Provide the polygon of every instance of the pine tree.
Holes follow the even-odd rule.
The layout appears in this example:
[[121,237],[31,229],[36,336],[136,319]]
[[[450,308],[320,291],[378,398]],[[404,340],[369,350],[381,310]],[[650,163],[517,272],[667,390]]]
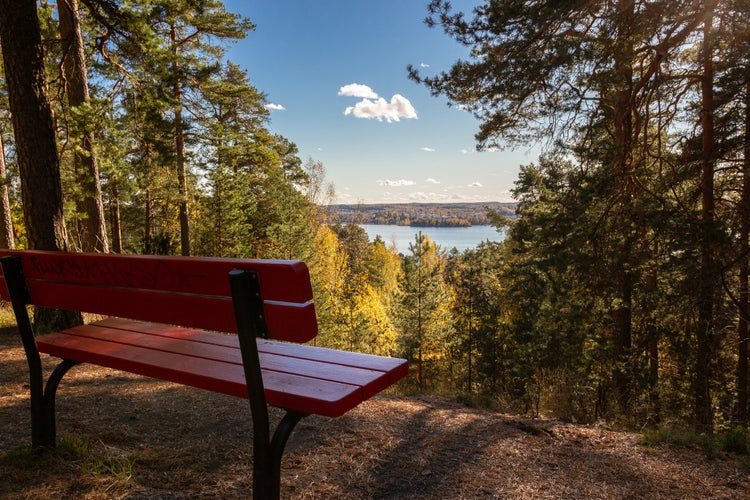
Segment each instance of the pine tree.
[[89,121],[93,115],[90,111],[86,114],[86,109],[90,103],[89,90],[81,22],[77,0],[64,0],[57,3],[62,47],[62,65],[64,72],[64,87],[71,113],[77,115],[71,119],[78,127],[71,127],[75,132],[75,136],[68,138],[75,144],[73,153],[74,169],[77,184],[83,192],[76,201],[80,215],[78,230],[82,251],[109,253],[109,244],[106,230],[99,170],[96,154],[94,150],[94,134]]
[[[219,0],[162,0],[157,2],[125,4],[118,9],[91,0],[93,15],[108,25],[107,35],[98,40],[100,52],[106,61],[131,84],[130,96],[134,98],[133,105],[145,108],[149,119],[160,128],[167,122],[171,128],[171,151],[169,158],[161,153],[161,133],[157,150],[144,144],[142,149],[148,152],[148,169],[161,168],[155,164],[153,155],[158,151],[162,160],[168,159],[173,166],[177,196],[159,199],[167,217],[171,211],[170,204],[176,203],[178,213],[181,254],[191,254],[191,200],[196,194],[196,172],[191,156],[195,139],[193,116],[200,116],[199,110],[192,105],[203,101],[203,85],[210,85],[210,79],[222,70],[217,61],[221,60],[226,43],[242,38],[254,27],[250,21],[227,11]],[[147,248],[153,247],[151,239],[159,239],[169,247],[173,231],[170,226],[152,235],[150,219],[159,215],[152,212],[150,188],[144,185],[146,221],[145,242]],[[159,115],[154,112],[166,106]]]
[[[25,223],[29,248],[43,250],[67,250],[67,234],[63,211],[63,200],[52,110],[49,102],[40,24],[35,1],[4,1],[0,2],[0,41],[10,108],[12,114],[16,154],[20,173]],[[40,331],[65,328],[81,322],[80,314],[37,308],[35,312],[35,323]]]
[[37,249],[60,250],[67,248],[67,235],[63,213],[63,205],[59,166],[52,112],[47,94],[47,85],[39,20],[35,1],[3,1],[0,5],[0,43],[3,53],[4,71],[12,115],[17,159],[21,177],[25,221],[29,247]]
[[416,376],[416,383],[420,390],[438,384],[439,380],[437,375],[445,358],[444,345],[451,332],[450,312],[448,308],[450,301],[449,291],[444,281],[443,274],[444,260],[436,244],[420,231],[415,237],[415,241],[409,245],[410,254],[403,259],[402,295],[400,300],[401,312],[397,319],[400,331],[399,340],[402,356],[417,365]]
[[263,94],[250,84],[247,74],[235,65],[228,63],[222,71],[209,79],[204,85],[201,117],[196,123],[196,129],[200,142],[205,145],[201,159],[208,184],[203,203],[198,231],[199,253],[210,255],[239,256],[253,255],[253,222],[257,217],[255,192],[263,179],[254,163],[253,151],[267,147],[262,143],[268,135],[265,125],[268,117]]
[[[609,339],[601,345],[609,359],[610,387],[619,413],[634,418],[639,404],[640,366],[646,343],[650,352],[659,351],[655,325],[636,322],[639,305],[653,319],[653,304],[647,303],[658,283],[652,282],[658,261],[650,255],[655,247],[666,253],[668,245],[658,245],[657,221],[662,223],[664,214],[674,215],[687,207],[663,182],[664,166],[677,148],[665,140],[679,127],[676,110],[689,111],[688,101],[695,98],[694,79],[681,73],[679,56],[695,62],[690,47],[716,2],[645,2],[626,0],[614,2],[487,2],[475,9],[473,20],[453,12],[449,2],[438,0],[431,2],[429,24],[441,26],[451,36],[472,50],[471,58],[434,77],[424,77],[410,67],[411,76],[475,114],[482,121],[476,137],[480,147],[503,147],[508,141],[545,140],[580,163],[581,181],[576,190],[560,184],[559,208],[576,205],[583,224],[571,223],[568,208],[549,217],[558,239],[568,244],[573,233],[590,245],[571,244],[592,258],[570,268],[580,280],[602,295],[610,323]],[[706,259],[702,260],[704,290],[696,295],[693,311],[705,326],[712,323],[708,297],[718,278],[717,267]],[[709,397],[700,396],[694,408],[699,421],[708,419],[700,408]],[[712,355],[706,340],[694,352],[696,359]],[[694,376],[707,369],[708,363],[696,360]],[[664,191],[651,190],[652,182],[665,187]],[[689,221],[693,214],[678,215],[682,221]]]

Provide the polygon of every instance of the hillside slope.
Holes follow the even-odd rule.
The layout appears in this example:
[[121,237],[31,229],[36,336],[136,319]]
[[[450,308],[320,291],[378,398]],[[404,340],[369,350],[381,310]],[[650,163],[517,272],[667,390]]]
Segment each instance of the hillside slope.
[[[386,395],[367,402],[338,420],[310,417],[302,422],[289,442],[283,465],[282,486],[283,498],[747,498],[750,494],[750,472],[728,454],[709,460],[698,449],[641,446],[637,435],[469,408],[440,397],[399,397]],[[58,429],[67,443],[59,453],[32,460],[20,445],[28,445],[27,372],[18,337],[4,330],[0,336],[0,498],[234,498],[250,491],[252,481],[249,408],[246,401],[90,366],[76,367],[65,379],[58,394],[59,416]]]

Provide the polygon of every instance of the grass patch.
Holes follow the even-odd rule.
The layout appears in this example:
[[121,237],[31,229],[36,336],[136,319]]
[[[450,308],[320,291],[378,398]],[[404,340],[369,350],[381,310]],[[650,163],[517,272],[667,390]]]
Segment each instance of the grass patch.
[[69,436],[62,436],[58,441],[56,448],[36,453],[28,445],[16,447],[5,452],[0,458],[1,465],[27,471],[38,468],[47,469],[51,466],[57,466],[104,481],[108,485],[106,489],[127,483],[133,476],[133,461],[129,458],[118,453],[113,449],[97,447],[94,451],[88,439]]
[[709,438],[704,435],[699,435],[687,430],[678,428],[666,427],[664,428],[648,429],[643,432],[639,440],[640,444],[647,446],[654,446],[664,444],[687,447],[699,446],[703,446]]
[[57,445],[56,452],[59,456],[78,463],[82,472],[91,474],[101,479],[108,479],[116,483],[125,483],[133,477],[133,462],[126,456],[113,456],[112,450],[105,449],[105,454],[92,451],[89,440],[68,436],[63,436]]
[[647,446],[655,446],[661,444],[688,447],[700,447],[707,458],[714,458],[717,452],[724,452],[742,455],[748,455],[748,434],[746,429],[740,426],[722,431],[713,436],[700,435],[688,430],[677,428],[671,428],[649,429],[643,432],[639,440],[640,444]]

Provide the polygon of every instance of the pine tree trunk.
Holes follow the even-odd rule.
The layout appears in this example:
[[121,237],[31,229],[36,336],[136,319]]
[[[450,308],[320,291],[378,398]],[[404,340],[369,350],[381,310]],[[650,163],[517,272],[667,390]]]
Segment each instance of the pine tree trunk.
[[702,103],[701,115],[702,135],[701,223],[700,280],[698,293],[698,323],[696,329],[696,357],[694,387],[694,408],[695,430],[700,433],[711,433],[713,429],[713,413],[711,401],[710,384],[714,347],[714,336],[713,299],[716,285],[714,253],[714,239],[712,235],[715,215],[714,208],[714,126],[713,119],[714,103],[713,86],[714,74],[712,58],[713,54],[713,47],[711,34],[713,18],[712,13],[707,16],[704,26],[701,56],[704,74],[701,81]]
[[67,237],[63,212],[63,202],[58,157],[52,111],[47,96],[47,87],[40,27],[35,0],[0,0],[0,44],[2,48],[6,81],[14,131],[17,160],[20,172],[25,221],[29,248],[48,250],[63,250],[67,248]]
[[7,175],[6,168],[4,146],[2,136],[0,136],[0,248],[7,249],[11,249],[15,248],[13,225],[12,221],[6,175]]
[[[76,200],[77,210],[85,216],[79,225],[79,229],[82,251],[108,253],[109,247],[106,230],[101,188],[97,161],[93,149],[94,136],[92,131],[85,127],[81,131],[81,148],[86,152],[74,154],[74,168],[77,181],[83,190],[83,197]],[[70,107],[74,108],[90,102],[84,51],[77,0],[58,0],[58,7],[63,54],[62,64],[65,76],[65,89]]]
[[[647,318],[647,322],[645,326],[646,342],[646,348],[648,360],[648,395],[649,405],[648,424],[658,424],[661,420],[661,402],[658,385],[659,381],[659,332],[655,322],[655,312],[657,308],[655,297],[657,293],[657,285],[658,279],[656,267],[658,266],[654,263],[652,269],[647,272],[644,289],[646,300],[644,307],[644,314]],[[654,251],[654,255],[658,255],[658,244]]]
[[625,414],[629,414],[631,403],[631,371],[633,279],[628,264],[632,258],[633,194],[632,180],[633,176],[633,70],[632,66],[634,54],[632,30],[635,14],[633,0],[620,0],[618,4],[617,31],[614,54],[614,66],[616,83],[614,99],[614,163],[616,196],[620,197],[621,211],[619,215],[621,222],[619,229],[624,236],[623,246],[616,251],[613,277],[615,282],[618,304],[613,312],[613,354],[615,365],[613,373],[613,383],[619,410]]
[[150,188],[146,188],[144,208],[144,253],[149,254],[155,253],[154,252],[152,237],[152,204]]
[[[20,173],[23,205],[28,244],[29,249],[62,251],[67,249],[67,238],[63,209],[63,200],[53,114],[48,98],[41,33],[35,0],[0,0],[0,46],[2,50],[7,90],[14,132],[17,161]],[[80,313],[43,308],[35,308],[34,321],[37,333],[61,329],[82,323]]]
[[111,229],[112,239],[112,253],[122,253],[122,241],[121,218],[120,213],[119,192],[116,183],[112,182],[110,192],[110,200],[109,204],[110,212]]
[[190,244],[189,205],[187,182],[187,171],[185,153],[185,140],[183,124],[182,103],[182,95],[181,78],[178,58],[179,54],[178,51],[177,36],[173,25],[171,32],[173,51],[173,70],[174,86],[175,112],[175,138],[178,180],[180,200],[179,207],[179,215],[181,234],[181,254],[188,257],[191,253]]
[[743,183],[740,219],[740,252],[742,256],[740,262],[739,285],[738,338],[737,387],[737,403],[736,418],[739,423],[747,424],[749,419],[748,412],[748,343],[750,342],[748,301],[750,265],[750,130],[750,65],[746,71],[747,78],[745,100],[745,125],[744,144]]

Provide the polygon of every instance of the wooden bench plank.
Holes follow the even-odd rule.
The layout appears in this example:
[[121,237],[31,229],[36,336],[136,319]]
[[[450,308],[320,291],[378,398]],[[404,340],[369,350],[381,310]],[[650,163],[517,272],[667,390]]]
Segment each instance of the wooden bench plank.
[[122,318],[111,317],[105,319],[90,323],[92,325],[108,328],[115,328],[125,330],[129,330],[175,338],[190,338],[194,341],[231,347],[236,345],[237,339],[236,335],[218,335],[213,332],[171,325],[126,319]]
[[[281,343],[259,339],[257,343],[259,352],[281,354],[288,357],[295,357],[314,360],[349,367],[383,372],[385,376],[382,380],[387,386],[395,383],[406,376],[408,372],[408,363],[402,359],[385,357],[354,352],[342,351],[319,347]],[[233,336],[227,335],[216,336],[209,332],[202,332],[194,330],[166,325],[118,318],[109,318],[92,324],[106,327],[126,329],[142,332],[148,332],[158,335],[169,336],[177,338],[185,338],[189,336],[192,340],[231,346],[237,346],[237,340]],[[373,386],[368,388],[367,398],[371,397],[370,390]]]
[[[319,347],[289,345],[266,341],[259,339],[257,343],[259,351],[275,353],[279,349],[283,349],[283,355],[305,358],[310,357],[317,360],[349,366],[388,372],[393,378],[394,382],[407,375],[408,366],[405,360],[354,352],[342,351]],[[175,327],[167,325],[115,318],[108,318],[92,324],[115,328],[130,329],[143,332],[149,332],[160,335],[180,337],[187,334],[194,340],[199,341],[220,343],[222,345],[235,345],[236,340],[230,335],[221,335],[217,337],[208,332],[200,332],[190,329]]]
[[[122,316],[135,315],[139,318],[161,323],[178,324],[199,328],[236,333],[236,326],[231,298],[210,296],[170,294],[152,291],[141,290],[137,294],[130,290],[114,287],[104,287],[95,289],[67,284],[40,282],[29,282],[28,287],[36,305],[72,310],[82,309],[107,315]],[[263,306],[271,338],[296,342],[306,342],[317,336],[317,321],[313,303],[300,304],[276,301],[269,301]]]
[[[269,338],[303,343],[313,339],[318,331],[309,273],[304,262],[263,260],[134,256],[0,250],[0,255],[17,255],[21,257],[31,303],[42,306],[95,313],[110,316],[130,317],[150,321],[225,332],[237,332],[228,275],[232,269],[251,269],[258,272]],[[3,278],[0,284],[0,297],[10,298]]]
[[227,275],[233,268],[256,270],[261,278],[261,293],[265,299],[303,303],[312,300],[312,289],[307,265],[301,261],[263,260],[199,257],[188,258],[146,255],[80,254],[60,252],[0,250],[0,255],[19,255],[22,260],[25,278],[29,281],[40,280],[96,286],[111,286],[115,284],[124,288],[159,290],[180,293],[194,293],[231,297]]
[[[375,369],[349,366],[341,363],[332,363],[315,358],[315,354],[325,350],[285,343],[277,345],[272,352],[259,352],[261,369],[296,374],[304,377],[361,386],[365,400],[388,387],[390,378],[384,371]],[[181,338],[172,338],[161,335],[151,335],[137,331],[107,328],[100,325],[85,325],[52,335],[68,334],[88,339],[100,340],[187,356],[200,357],[226,363],[241,365],[242,361],[238,337],[205,332],[209,336],[226,337],[234,341],[229,346],[193,341],[193,337],[201,331],[186,332]],[[303,357],[286,355],[285,350],[290,347],[301,348],[309,353]],[[38,338],[38,343],[46,344],[53,341],[46,336]],[[40,345],[42,352],[44,347]]]
[[[98,365],[235,396],[246,398],[247,392],[242,365],[238,364],[150,349],[59,332],[38,338],[39,351],[50,355]],[[364,400],[362,388],[358,386],[262,368],[266,397],[269,404],[298,411],[333,417],[342,415]]]

